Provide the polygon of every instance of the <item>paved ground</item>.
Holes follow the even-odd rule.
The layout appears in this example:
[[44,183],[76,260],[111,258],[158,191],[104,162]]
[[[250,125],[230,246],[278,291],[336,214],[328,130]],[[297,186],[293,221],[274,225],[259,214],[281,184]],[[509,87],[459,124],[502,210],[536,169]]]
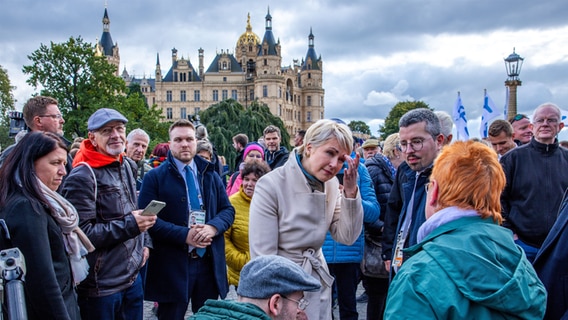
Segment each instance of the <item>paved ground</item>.
[[[156,320],[157,318],[152,312],[153,302],[145,301],[144,308],[144,320]],[[366,319],[366,303],[358,303],[357,307],[359,314],[359,319],[363,320]],[[232,300],[236,299],[236,294],[233,286],[231,286],[227,298]],[[335,319],[339,319],[338,309],[336,308],[334,311],[334,315]],[[362,285],[360,285],[357,292],[358,297],[363,291]],[[188,318],[191,314],[190,307],[186,315]]]

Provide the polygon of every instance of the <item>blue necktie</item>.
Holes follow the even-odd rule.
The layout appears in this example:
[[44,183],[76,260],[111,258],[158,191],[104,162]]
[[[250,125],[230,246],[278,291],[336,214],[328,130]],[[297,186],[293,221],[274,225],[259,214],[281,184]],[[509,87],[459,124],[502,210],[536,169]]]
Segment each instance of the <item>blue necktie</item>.
[[[186,182],[188,189],[190,204],[192,210],[200,210],[201,208],[198,196],[198,192],[196,187],[193,173],[190,167],[186,165],[185,169],[186,173]],[[204,256],[206,252],[206,248],[195,248],[196,252],[200,257]]]
[[193,173],[190,167],[186,165],[185,169],[186,173],[186,182],[188,189],[189,196],[191,209],[194,210],[200,210],[201,208],[199,201],[197,189],[195,185],[195,181]]

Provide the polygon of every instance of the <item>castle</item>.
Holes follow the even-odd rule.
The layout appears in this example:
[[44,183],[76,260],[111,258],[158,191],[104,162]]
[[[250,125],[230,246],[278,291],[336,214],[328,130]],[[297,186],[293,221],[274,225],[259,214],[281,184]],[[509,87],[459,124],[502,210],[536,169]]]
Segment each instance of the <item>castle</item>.
[[[234,99],[246,107],[254,100],[267,105],[272,113],[280,117],[290,135],[301,129],[307,129],[313,122],[324,118],[324,90],[322,86],[323,66],[321,58],[316,55],[314,44],[314,36],[311,29],[308,38],[308,48],[305,58],[300,62],[294,60],[293,66],[282,66],[281,46],[280,40],[276,41],[272,29],[272,19],[269,8],[265,20],[265,32],[262,41],[252,30],[249,13],[245,32],[237,40],[234,53],[224,50],[218,52],[208,68],[204,68],[204,50],[200,48],[198,52],[199,61],[197,70],[189,60],[179,56],[176,48],[171,49],[171,66],[163,74],[159,54],[156,56],[155,78],[137,78],[131,75],[124,69],[120,75],[127,85],[138,83],[149,105],[155,104],[161,109],[166,121],[174,121],[178,119],[186,119],[213,105],[230,98]],[[120,62],[118,43],[113,44],[110,32],[110,21],[106,7],[103,19],[103,33],[96,46],[97,54],[106,56],[109,62],[117,66],[117,76]]]

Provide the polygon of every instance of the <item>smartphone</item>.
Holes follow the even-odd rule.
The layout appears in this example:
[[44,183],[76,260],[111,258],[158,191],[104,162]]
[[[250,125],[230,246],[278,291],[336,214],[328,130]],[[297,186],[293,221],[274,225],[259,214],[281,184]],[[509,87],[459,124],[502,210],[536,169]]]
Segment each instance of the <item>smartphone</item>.
[[141,215],[147,216],[156,215],[166,206],[165,202],[158,201],[156,200],[152,200],[143,211]]

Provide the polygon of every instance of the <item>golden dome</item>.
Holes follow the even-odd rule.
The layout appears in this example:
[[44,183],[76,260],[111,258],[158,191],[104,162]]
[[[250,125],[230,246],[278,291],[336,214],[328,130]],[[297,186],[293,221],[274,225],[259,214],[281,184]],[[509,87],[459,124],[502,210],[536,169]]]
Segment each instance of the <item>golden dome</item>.
[[249,12],[247,19],[247,25],[246,30],[239,38],[237,43],[237,47],[239,47],[243,45],[251,45],[256,46],[261,43],[260,42],[260,38],[253,32],[252,31],[252,27],[250,23],[250,14]]

